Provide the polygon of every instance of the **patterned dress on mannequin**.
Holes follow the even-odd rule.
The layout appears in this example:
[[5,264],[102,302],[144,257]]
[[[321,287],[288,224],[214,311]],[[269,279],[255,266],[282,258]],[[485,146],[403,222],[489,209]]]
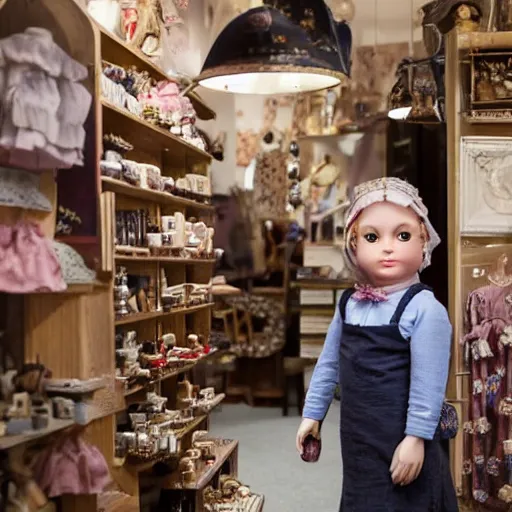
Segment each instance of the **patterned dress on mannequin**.
[[469,420],[464,425],[464,455],[463,472],[470,483],[473,499],[499,511],[512,497],[512,452],[510,448],[512,435],[512,351],[510,347],[512,343],[512,283],[501,282],[502,286],[492,284],[475,290],[469,294],[466,304],[466,333],[462,340],[470,372],[471,385],[470,389]]

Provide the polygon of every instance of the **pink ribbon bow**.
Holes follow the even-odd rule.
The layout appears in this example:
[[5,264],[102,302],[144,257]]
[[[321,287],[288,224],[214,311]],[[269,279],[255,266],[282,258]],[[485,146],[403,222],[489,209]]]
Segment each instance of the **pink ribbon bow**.
[[387,295],[385,291],[381,289],[373,287],[369,285],[362,285],[356,284],[355,287],[356,291],[352,296],[354,300],[359,301],[369,301],[375,303],[387,301]]

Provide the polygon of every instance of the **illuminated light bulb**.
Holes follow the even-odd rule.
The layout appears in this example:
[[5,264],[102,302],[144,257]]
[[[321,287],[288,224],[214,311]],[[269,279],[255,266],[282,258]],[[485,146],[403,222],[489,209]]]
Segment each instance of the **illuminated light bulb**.
[[332,8],[331,6],[332,13],[336,21],[345,21],[350,22],[354,19],[355,13],[355,6],[352,0],[334,0],[331,2]]

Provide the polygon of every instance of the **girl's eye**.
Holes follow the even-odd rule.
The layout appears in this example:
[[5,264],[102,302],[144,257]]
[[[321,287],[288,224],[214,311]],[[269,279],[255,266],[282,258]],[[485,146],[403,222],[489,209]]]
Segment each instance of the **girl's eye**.
[[411,234],[408,232],[402,232],[398,234],[398,239],[401,241],[409,241],[411,238]]
[[375,243],[377,240],[377,235],[374,233],[369,233],[364,235],[364,239],[370,243]]

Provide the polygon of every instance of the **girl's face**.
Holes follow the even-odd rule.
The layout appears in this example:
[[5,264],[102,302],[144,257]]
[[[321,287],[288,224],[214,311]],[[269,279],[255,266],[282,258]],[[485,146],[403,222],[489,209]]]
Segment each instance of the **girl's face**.
[[417,215],[412,209],[404,207],[388,202],[379,202],[373,204],[362,211],[357,221],[357,231],[355,241],[356,246],[355,250],[357,265],[372,285],[376,286],[386,286],[396,284],[412,278],[418,272],[423,260],[424,233]]

